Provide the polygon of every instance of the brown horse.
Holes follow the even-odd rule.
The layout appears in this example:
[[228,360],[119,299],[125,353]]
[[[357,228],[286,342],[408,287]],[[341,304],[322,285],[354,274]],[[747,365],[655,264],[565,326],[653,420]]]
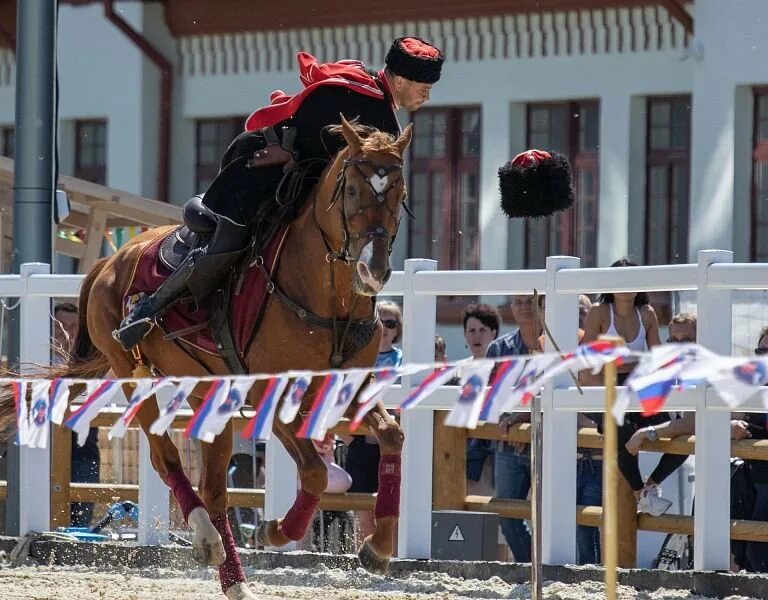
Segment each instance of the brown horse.
[[[389,258],[406,192],[402,176],[402,156],[412,138],[410,126],[396,139],[386,133],[355,127],[343,120],[339,130],[348,144],[325,170],[297,219],[290,226],[274,281],[279,292],[269,295],[261,322],[243,358],[249,373],[273,373],[296,369],[321,370],[329,368],[329,356],[338,354],[332,330],[301,316],[301,310],[327,320],[337,319],[338,330],[345,330],[347,321],[369,324],[370,333],[355,353],[345,352],[341,367],[371,367],[376,360],[381,332],[372,297],[378,293],[391,273]],[[179,453],[168,435],[150,435],[148,430],[159,414],[157,402],[152,399],[144,403],[136,416],[150,443],[152,465],[172,490],[193,533],[193,556],[204,565],[218,565],[222,588],[228,598],[254,598],[248,590],[227,519],[227,469],[232,450],[232,423],[211,444],[202,443],[202,466],[198,497],[183,471]],[[172,229],[167,227],[151,230],[133,239],[113,256],[96,263],[85,279],[80,294],[80,326],[70,362],[49,372],[50,376],[99,378],[111,371],[117,378],[130,378],[137,364],[134,354],[124,351],[111,335],[123,318],[124,299],[142,250]],[[399,515],[400,457],[404,437],[401,429],[380,403],[364,420],[379,440],[381,449],[375,531],[362,545],[358,555],[364,567],[374,572],[387,572]],[[275,418],[273,431],[297,464],[301,487],[295,502],[284,518],[267,522],[258,535],[264,545],[281,546],[305,536],[327,484],[327,471],[311,440],[295,436],[302,423],[301,414],[287,426]],[[159,372],[171,376],[227,375],[229,371],[220,357],[167,341],[157,327],[139,344],[140,355]],[[197,409],[208,385],[197,386],[190,401]],[[301,410],[309,407],[320,380],[313,379]],[[251,406],[260,398],[265,385],[257,383],[248,395]],[[1,408],[6,427],[14,417],[7,404]]]

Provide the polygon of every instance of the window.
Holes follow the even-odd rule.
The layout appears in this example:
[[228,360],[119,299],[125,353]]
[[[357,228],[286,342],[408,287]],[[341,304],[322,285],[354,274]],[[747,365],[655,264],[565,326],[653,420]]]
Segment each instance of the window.
[[75,167],[74,176],[97,184],[106,185],[106,158],[107,124],[105,120],[77,120],[75,124],[76,143],[75,148]]
[[754,133],[753,171],[752,194],[752,260],[760,262],[768,262],[768,89],[755,90]]
[[527,112],[527,147],[559,152],[566,155],[571,163],[573,180],[576,193],[576,201],[573,208],[544,219],[526,219],[525,236],[525,264],[530,268],[543,268],[549,255],[574,255],[580,257],[582,266],[591,267],[596,265],[597,249],[599,150],[599,104],[595,101],[576,101],[559,103],[529,104]]
[[647,110],[646,161],[646,264],[670,264],[687,262],[688,252],[689,169],[690,161],[690,115],[691,105],[690,96],[648,99]]
[[236,136],[243,131],[244,117],[230,117],[232,118],[198,120],[196,130],[196,192],[205,192],[219,171],[220,163],[225,151]]
[[422,109],[413,115],[414,137],[410,152],[410,175],[409,196],[416,218],[411,224],[409,239],[409,256],[437,259],[442,269],[475,269],[479,267],[479,224],[481,113],[479,108],[465,108],[438,108]]
[[15,132],[14,127],[0,127],[0,156],[4,156],[13,159],[15,154],[14,150],[15,146]]

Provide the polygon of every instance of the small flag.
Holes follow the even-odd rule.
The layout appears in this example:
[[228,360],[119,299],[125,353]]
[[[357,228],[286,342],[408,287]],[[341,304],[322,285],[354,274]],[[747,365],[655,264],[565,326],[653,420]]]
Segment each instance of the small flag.
[[247,424],[241,434],[242,438],[248,440],[268,440],[271,434],[274,417],[278,403],[283,392],[287,386],[288,381],[288,377],[270,377],[268,381],[264,392],[256,409],[256,413]]
[[26,446],[28,442],[28,408],[26,398],[27,384],[29,383],[25,380],[16,380],[11,382],[17,419],[17,427],[16,442],[18,446]]
[[323,440],[327,430],[324,426],[325,415],[335,401],[341,388],[344,378],[342,374],[338,373],[330,373],[325,376],[321,385],[317,392],[309,414],[304,421],[297,433],[297,437],[319,441]]
[[761,359],[736,359],[722,358],[714,361],[701,361],[697,363],[690,369],[684,369],[680,376],[687,384],[691,385],[691,378],[695,378],[697,374],[704,375],[701,370],[706,369],[706,378],[726,404],[733,409],[763,391],[765,386],[768,382],[768,363]]
[[181,378],[177,384],[172,396],[160,410],[160,414],[150,427],[150,433],[157,435],[164,435],[169,426],[171,425],[178,411],[198,384],[198,380],[191,378]]
[[201,404],[190,420],[184,432],[184,437],[199,439],[210,444],[214,439],[216,434],[212,432],[219,424],[214,422],[221,420],[216,418],[218,409],[227,397],[229,392],[229,381],[226,379],[217,379],[212,382]]
[[479,420],[494,423],[498,423],[501,415],[501,409],[511,389],[519,378],[525,363],[525,359],[512,359],[497,363],[495,375],[490,388],[487,393],[479,416]]
[[344,415],[362,386],[370,376],[369,371],[355,371],[346,374],[334,402],[328,403],[330,404],[323,416],[323,422],[318,426],[326,431],[335,426]]
[[675,387],[682,365],[676,361],[667,366],[645,375],[627,379],[627,387],[635,394],[642,407],[642,416],[650,416],[659,413],[663,407],[670,392]]
[[50,388],[50,409],[51,413],[50,418],[51,422],[57,425],[61,425],[64,419],[68,405],[70,388],[72,381],[68,379],[57,378],[51,381]]
[[305,394],[312,380],[312,376],[311,372],[305,372],[295,376],[285,396],[279,412],[279,417],[280,421],[287,424],[293,422],[300,409]]
[[172,384],[172,380],[168,378],[163,378],[155,381],[149,380],[140,380],[134,388],[127,406],[123,413],[113,426],[108,433],[108,439],[119,438],[123,438],[128,428],[144,401],[153,395],[161,388]]
[[449,426],[475,429],[485,396],[485,390],[494,362],[481,359],[472,362],[464,368],[458,400],[446,419],[445,424]]
[[582,345],[572,352],[566,353],[560,362],[556,362],[545,372],[541,374],[542,382],[546,381],[566,371],[590,369],[596,375],[607,363],[616,361],[617,365],[621,365],[626,357],[631,354],[631,350],[626,346],[620,346],[604,340],[595,340],[595,341]]
[[456,375],[458,365],[445,365],[438,368],[428,375],[412,390],[404,401],[399,406],[398,411],[412,408],[416,406],[437,389],[443,385]]
[[112,398],[116,392],[120,390],[120,385],[115,381],[105,380],[103,381],[89,381],[87,384],[87,396],[85,402],[72,413],[65,423],[65,426],[73,430],[77,435],[77,442],[79,446],[83,446],[88,436],[90,423],[98,413],[102,407],[106,406]]
[[375,378],[362,389],[358,396],[358,408],[350,425],[350,431],[355,431],[362,422],[366,414],[371,411],[380,400],[388,388],[394,384],[403,372],[402,367],[400,370],[392,369],[386,369],[376,372],[374,376]]
[[503,406],[503,411],[508,411],[521,404],[524,406],[528,404],[532,397],[536,395],[544,384],[544,375],[549,369],[552,364],[560,362],[560,358],[545,354],[537,354],[529,357],[519,377],[507,399],[507,401]]
[[29,420],[27,445],[32,448],[47,448],[49,428],[50,411],[49,402],[49,388],[52,381],[46,380],[37,380],[31,382],[32,391],[31,400],[31,409],[29,415]]

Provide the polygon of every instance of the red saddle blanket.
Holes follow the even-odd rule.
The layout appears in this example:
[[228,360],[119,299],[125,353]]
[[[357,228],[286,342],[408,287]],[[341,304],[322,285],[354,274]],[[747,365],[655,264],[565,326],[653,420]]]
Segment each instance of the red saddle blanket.
[[[237,350],[244,354],[247,345],[252,338],[266,302],[268,282],[258,267],[248,267],[239,290],[235,291],[230,303],[230,325]],[[160,247],[166,236],[162,236],[147,246],[139,258],[134,273],[134,277],[125,298],[124,309],[127,314],[136,294],[152,294],[172,272],[159,260]],[[157,321],[167,335],[197,326],[208,321],[209,317],[207,307],[198,308],[191,302],[178,302]],[[283,225],[268,243],[262,253],[267,270],[273,278],[289,228]],[[182,335],[178,339],[213,354],[219,354],[207,326]]]

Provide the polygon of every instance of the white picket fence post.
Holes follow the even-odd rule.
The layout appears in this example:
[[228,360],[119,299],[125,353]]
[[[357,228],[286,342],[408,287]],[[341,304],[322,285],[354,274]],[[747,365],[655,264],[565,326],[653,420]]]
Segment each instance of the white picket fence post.
[[[264,515],[266,520],[283,518],[292,506],[297,496],[298,480],[297,466],[276,436],[273,433],[266,443],[265,454],[265,502]],[[282,551],[293,550],[296,546],[295,541],[275,549]]]
[[[554,389],[574,386],[571,377],[566,373],[548,382],[542,392],[543,435],[542,486],[542,563],[549,565],[576,564],[576,472],[577,412],[557,411],[554,402]],[[578,343],[578,294],[558,294],[556,290],[557,271],[568,268],[580,268],[580,258],[561,256],[547,257],[546,265],[547,271],[545,306],[545,319],[553,338],[563,353],[574,350]],[[545,336],[545,352],[554,352],[555,348],[549,338]]]
[[[694,531],[694,569],[699,570],[730,570],[730,472],[730,416],[727,411],[706,408],[706,386],[700,386],[696,416],[696,433],[695,456],[696,469]],[[697,330],[697,342],[714,352],[726,356],[731,355],[732,333],[732,291],[708,289],[708,269],[712,263],[733,263],[733,252],[717,250],[705,250],[698,253]]]
[[[433,410],[417,408],[400,412],[400,422],[405,434],[402,463],[402,478],[400,518],[398,532],[398,557],[430,559],[431,551],[432,503],[433,433]],[[403,333],[402,346],[404,363],[433,362],[436,315],[436,297],[432,295],[416,295],[413,288],[414,276],[421,271],[433,271],[437,269],[437,261],[422,259],[407,259],[405,263],[403,307]],[[403,377],[403,388],[407,390],[418,383],[419,379],[413,376]]]
[[[150,445],[146,434],[142,431],[139,437],[139,462],[138,469],[139,513],[137,537],[138,543],[142,545],[157,545],[169,543],[170,495],[170,490],[157,473],[152,465],[150,455]],[[171,390],[162,390],[157,396],[159,404],[165,404],[169,399],[164,396],[171,394]]]
[[[31,275],[50,275],[50,265],[43,263],[25,263],[19,268],[23,285],[23,295],[20,299],[20,373],[34,372],[37,365],[49,365],[51,357],[51,298],[29,294],[29,279]],[[19,447],[19,483],[20,487],[19,532],[22,536],[31,531],[46,531],[50,529],[50,506],[51,484],[50,477],[43,474],[50,474],[50,433],[48,449],[33,449],[26,446]]]

